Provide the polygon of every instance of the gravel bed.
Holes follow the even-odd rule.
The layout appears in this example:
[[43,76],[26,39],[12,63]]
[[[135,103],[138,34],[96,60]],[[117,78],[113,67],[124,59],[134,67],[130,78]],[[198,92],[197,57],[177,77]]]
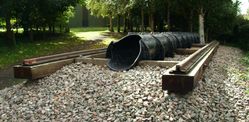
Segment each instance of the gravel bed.
[[17,121],[34,120],[57,121],[113,121],[117,122],[122,121],[177,121],[181,122],[188,121],[222,121],[226,122],[233,121],[248,121],[249,103],[249,96],[245,94],[246,87],[248,87],[248,82],[241,80],[239,71],[244,70],[243,66],[239,64],[239,58],[241,58],[241,50],[234,48],[221,46],[209,66],[205,72],[204,76],[204,80],[200,82],[198,87],[186,95],[177,95],[173,93],[169,93],[161,89],[161,77],[167,69],[156,67],[137,67],[125,72],[113,72],[104,67],[87,64],[76,63],[65,67],[50,76],[31,83],[20,84],[0,91],[0,121]]
[[175,54],[174,57],[170,58],[172,57],[167,57],[163,60],[168,61],[181,61],[188,57],[190,55],[183,55]]

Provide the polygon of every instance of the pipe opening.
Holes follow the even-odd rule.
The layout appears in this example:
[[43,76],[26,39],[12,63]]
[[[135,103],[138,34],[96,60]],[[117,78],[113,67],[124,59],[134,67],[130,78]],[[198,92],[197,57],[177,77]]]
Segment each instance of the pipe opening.
[[112,70],[120,71],[124,70],[128,70],[129,69],[133,66],[134,66],[137,61],[140,57],[141,49],[141,44],[140,40],[143,39],[138,35],[131,35],[125,37],[119,41],[113,44],[112,48],[110,49],[111,51],[111,60],[109,60],[108,65]]

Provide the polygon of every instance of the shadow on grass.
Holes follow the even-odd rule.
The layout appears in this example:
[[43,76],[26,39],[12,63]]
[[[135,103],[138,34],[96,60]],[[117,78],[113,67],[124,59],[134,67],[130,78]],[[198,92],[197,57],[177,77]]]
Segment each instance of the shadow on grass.
[[[21,63],[24,59],[31,58],[48,55],[67,52],[87,49],[91,49],[107,47],[110,42],[116,40],[117,40],[123,36],[122,34],[118,34],[107,32],[103,32],[99,33],[101,36],[101,38],[90,39],[88,40],[78,37],[73,33],[64,34],[56,33],[55,34],[49,33],[34,33],[34,41],[30,41],[28,37],[22,34],[16,34],[16,39],[17,43],[16,47],[9,47],[5,44],[6,40],[4,38],[4,33],[0,33],[0,85],[0,89],[18,84],[23,82],[27,80],[19,79],[14,79],[13,76],[12,66],[16,64]],[[10,71],[12,72],[5,73],[5,71]]]
[[92,41],[82,40],[79,38],[72,36],[72,34],[54,34],[56,35],[48,34],[43,40],[43,34],[38,34],[35,40],[35,41],[30,42],[27,38],[27,37],[21,35],[17,35],[16,38],[17,43],[16,47],[9,47],[5,45],[5,40],[2,35],[1,37],[0,35],[0,39],[0,69],[6,68],[21,61],[26,58],[31,58],[41,56],[67,52],[72,51],[99,48],[104,46],[106,45],[101,45],[100,41]]

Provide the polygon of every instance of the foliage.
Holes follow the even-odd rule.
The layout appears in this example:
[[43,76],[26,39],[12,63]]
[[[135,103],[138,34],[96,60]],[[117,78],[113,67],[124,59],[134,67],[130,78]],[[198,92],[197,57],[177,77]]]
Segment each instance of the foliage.
[[[128,14],[128,20],[132,23],[142,24],[136,19],[142,19],[140,15],[140,11],[144,10],[146,18],[145,19],[146,25],[150,25],[151,21],[156,21],[155,26],[158,32],[161,26],[165,26],[165,23],[167,19],[166,13],[168,4],[171,4],[171,11],[172,15],[171,19],[173,23],[173,30],[182,31],[192,31],[192,29],[197,32],[198,28],[198,15],[202,8],[205,15],[205,22],[206,32],[209,36],[207,37],[213,38],[217,38],[221,35],[232,33],[234,25],[235,27],[238,8],[238,2],[234,2],[231,0],[181,0],[163,0],[165,1],[157,0],[125,0],[127,1],[119,0],[86,0],[86,5],[93,15],[106,17],[110,15],[115,18],[117,15],[121,15],[126,18]],[[148,21],[147,21],[150,16],[154,17]]]
[[61,24],[66,25],[64,24],[68,23],[69,17],[72,17],[73,11],[73,7],[80,1],[78,0],[21,0],[17,1],[13,0],[1,0],[0,3],[0,16],[3,19],[7,20],[12,18],[17,21],[13,24],[11,24],[13,28],[13,25],[18,26],[24,28],[25,33],[26,32],[34,28],[39,28],[43,27],[44,28],[48,26],[54,26],[57,24]]
[[4,27],[5,25],[5,23],[3,19],[1,17],[0,20],[0,27]]
[[[248,83],[249,79],[249,67],[248,69],[249,65],[249,51],[248,51],[244,54],[244,58],[242,59],[243,63],[247,66],[247,70],[245,70],[243,76],[240,76],[245,79],[246,83]],[[248,86],[246,91],[244,92],[249,95],[249,86],[247,85]]]
[[243,16],[239,16],[237,19],[237,22],[235,27],[234,27],[232,35],[228,36],[229,37],[231,38],[227,39],[229,43],[233,43],[234,44],[238,47],[242,49],[247,52],[249,51],[249,34],[248,36],[249,30],[249,20],[244,19],[244,17]]
[[170,24],[170,31],[189,31],[198,32],[198,15],[203,13],[205,21],[205,32],[209,40],[215,39],[224,40],[229,40],[234,34],[236,27],[243,32],[245,27],[238,25],[240,18],[237,14],[239,4],[238,0],[162,0],[91,0],[21,0],[17,1],[11,0],[0,0],[0,16],[1,20],[15,20],[10,28],[21,27],[25,30],[23,31],[32,34],[33,29],[41,30],[45,31],[48,27],[50,32],[54,32],[54,27],[60,27],[61,33],[63,28],[65,31],[68,27],[69,18],[73,16],[74,11],[74,7],[77,3],[87,7],[93,15],[105,17],[109,17],[110,20],[109,29],[113,31],[113,18],[118,18],[118,25],[120,28],[120,18],[123,18],[124,28],[125,32],[127,27],[129,31],[133,31],[133,26],[135,26],[137,31],[146,29],[153,31],[168,31],[166,30]]
[[118,15],[122,15],[124,14],[132,8],[135,3],[135,0],[125,0],[127,1],[121,0],[86,0],[85,3],[86,3],[86,7],[90,10],[93,15],[105,17],[111,15],[114,17]]
[[249,66],[249,50],[248,52],[244,54],[244,58],[242,60],[245,64]]

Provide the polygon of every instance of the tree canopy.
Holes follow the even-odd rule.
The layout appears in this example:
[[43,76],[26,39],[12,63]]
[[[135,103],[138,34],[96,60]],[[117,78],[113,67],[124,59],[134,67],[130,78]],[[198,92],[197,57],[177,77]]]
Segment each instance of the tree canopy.
[[[32,32],[35,28],[38,30],[46,30],[47,27],[53,33],[55,25],[61,28],[68,28],[67,25],[69,19],[73,14],[74,7],[78,4],[86,7],[91,13],[93,15],[97,16],[108,17],[110,21],[109,28],[112,32],[114,26],[113,21],[117,21],[118,30],[119,32],[121,26],[125,32],[128,31],[181,31],[198,32],[199,28],[199,14],[204,17],[205,32],[207,39],[216,39],[225,35],[229,35],[234,32],[234,29],[238,24],[240,20],[238,15],[239,7],[238,9],[239,4],[238,0],[166,0],[21,0],[17,1],[11,0],[0,0],[0,20],[5,23],[4,25],[10,38],[12,37],[11,30],[14,28],[23,28],[25,33]],[[15,20],[13,25],[10,20]],[[122,26],[121,22],[123,22],[123,26]]]
[[[86,0],[85,2],[87,7],[93,15],[106,17],[111,15],[113,19],[119,15],[124,17],[133,21],[132,19],[135,18],[142,19],[140,11],[143,11],[144,16],[147,16],[138,24],[142,24],[142,21],[146,21],[148,23],[143,26],[149,25],[152,31],[163,31],[162,27],[163,29],[168,23],[168,19],[172,20],[172,30],[187,31],[196,31],[198,28],[198,15],[202,10],[205,17],[205,25],[208,31],[212,32],[214,27],[220,26],[226,28],[223,30],[227,31],[227,28],[234,25],[234,20],[235,22],[237,16],[238,6],[237,2],[233,2],[232,0],[183,0],[163,0],[165,1],[159,0],[125,0],[127,1],[119,0]],[[166,15],[168,11],[173,15],[169,17]],[[223,25],[227,25],[228,21],[222,22],[228,19],[230,20],[228,26]],[[171,4],[169,9],[168,8],[168,4]]]

